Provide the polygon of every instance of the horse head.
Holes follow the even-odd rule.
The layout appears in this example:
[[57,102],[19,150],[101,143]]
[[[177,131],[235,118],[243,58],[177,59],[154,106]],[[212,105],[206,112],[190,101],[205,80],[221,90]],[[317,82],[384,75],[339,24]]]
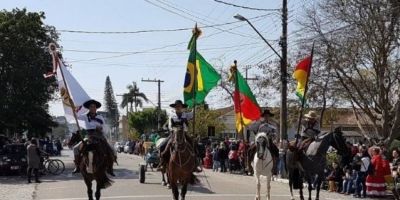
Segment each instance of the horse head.
[[267,152],[269,143],[269,139],[266,133],[262,132],[261,132],[259,133],[258,133],[255,139],[257,151],[257,157],[260,159],[265,160],[267,156]]
[[338,154],[342,156],[349,155],[351,154],[351,152],[349,148],[347,147],[346,140],[343,135],[343,133],[340,127],[338,127],[333,131],[332,136],[331,146],[335,148],[338,152]]
[[178,144],[182,144],[185,140],[184,136],[185,138],[184,130],[183,126],[177,126],[173,128],[172,131],[174,135],[174,142],[176,142]]
[[75,145],[81,141],[82,141],[82,137],[80,133],[79,132],[78,130],[77,132],[73,133],[67,145],[70,147],[74,146]]

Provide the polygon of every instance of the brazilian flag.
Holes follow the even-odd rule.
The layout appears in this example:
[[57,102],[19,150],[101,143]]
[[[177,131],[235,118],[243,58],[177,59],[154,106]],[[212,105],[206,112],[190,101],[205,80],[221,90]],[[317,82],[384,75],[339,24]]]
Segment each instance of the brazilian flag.
[[212,88],[216,86],[221,77],[217,72],[201,55],[196,48],[197,37],[198,38],[201,32],[196,26],[193,32],[193,35],[191,39],[188,47],[190,51],[185,78],[184,87],[184,101],[189,107],[193,107],[195,105],[204,103],[205,98]]

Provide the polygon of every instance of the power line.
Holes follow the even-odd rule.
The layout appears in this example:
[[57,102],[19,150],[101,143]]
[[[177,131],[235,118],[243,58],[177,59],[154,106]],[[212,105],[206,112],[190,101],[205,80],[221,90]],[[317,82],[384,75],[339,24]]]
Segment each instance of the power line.
[[245,9],[260,11],[278,11],[281,9],[269,9],[255,8],[244,6],[234,4],[226,2],[219,0],[213,0],[216,2],[231,6]]
[[[153,54],[164,53],[186,53],[189,51],[185,50],[178,50],[164,51],[144,52],[123,51],[110,51],[92,50],[88,50],[68,49],[63,49],[63,51],[71,52],[88,53],[96,53],[113,54],[117,54],[140,53],[149,53]],[[220,47],[211,48],[197,49],[200,51],[222,50],[228,49],[241,47],[259,44],[259,42],[252,42],[254,43],[242,44],[230,46]]]
[[[194,28],[177,28],[173,29],[153,29],[147,30],[127,31],[96,31],[76,30],[66,30],[68,29],[57,30],[58,32],[71,33],[90,34],[131,34],[148,33],[167,32],[174,32],[191,30]],[[211,28],[216,27],[229,25],[238,23],[242,23],[239,21],[234,21],[230,22],[222,23],[210,25],[199,26],[199,28]],[[249,19],[255,19],[265,17],[271,15],[269,14],[263,14],[265,15],[260,15]]]

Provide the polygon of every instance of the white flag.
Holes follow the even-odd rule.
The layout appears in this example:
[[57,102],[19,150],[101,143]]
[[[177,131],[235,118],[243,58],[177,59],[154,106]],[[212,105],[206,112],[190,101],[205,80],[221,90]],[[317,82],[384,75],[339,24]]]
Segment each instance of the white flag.
[[[57,71],[57,76],[58,84],[66,119],[67,119],[68,123],[76,124],[76,122],[73,113],[75,112],[78,118],[78,122],[81,128],[85,128],[85,121],[79,120],[79,116],[81,116],[89,111],[83,107],[83,103],[91,99],[87,93],[83,89],[77,81],[72,75],[66,68],[60,59],[59,64]],[[69,96],[65,87],[63,78],[60,70],[62,70],[69,92]],[[73,103],[75,107],[74,111],[73,110],[71,103]]]

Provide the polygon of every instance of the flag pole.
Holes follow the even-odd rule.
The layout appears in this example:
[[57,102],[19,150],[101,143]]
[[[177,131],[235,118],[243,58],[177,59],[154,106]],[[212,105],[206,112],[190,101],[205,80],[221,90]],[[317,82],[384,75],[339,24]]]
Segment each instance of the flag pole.
[[197,24],[196,22],[195,26],[193,34],[194,34],[193,48],[194,52],[194,67],[193,88],[192,93],[193,113],[193,136],[197,136],[195,131],[196,121],[196,101],[197,83],[197,38],[199,33],[198,32]]
[[308,86],[309,78],[311,74],[312,64],[313,59],[314,47],[315,42],[313,42],[311,53],[311,57],[309,70],[307,76],[305,88],[304,93],[304,95],[302,99],[302,105],[300,111],[296,136],[296,143],[295,141],[296,147],[298,142],[300,135],[300,131],[301,123],[303,116],[304,109],[306,100],[306,95],[308,90]]
[[56,50],[56,46],[54,43],[50,43],[49,46],[49,50],[52,56],[53,67],[55,71],[57,67],[57,65],[60,69],[60,70],[66,92],[68,96],[68,100],[71,106],[72,111],[77,127],[78,131],[80,131],[81,130],[78,122],[77,116],[75,110],[76,109],[73,101],[71,98],[68,86],[64,77],[64,75],[62,67],[60,65],[60,59],[58,55]]
[[[237,79],[238,81],[238,75],[237,60],[234,60],[235,75],[234,73],[235,87],[236,93],[239,93],[240,89],[239,90],[239,85]],[[239,104],[238,108],[239,106],[240,119],[242,136],[244,136],[243,132],[244,126],[243,118],[242,113],[241,105],[240,94],[239,95]],[[236,139],[238,138],[236,135]],[[240,132],[237,133],[240,134]],[[243,138],[244,140],[244,137]]]

